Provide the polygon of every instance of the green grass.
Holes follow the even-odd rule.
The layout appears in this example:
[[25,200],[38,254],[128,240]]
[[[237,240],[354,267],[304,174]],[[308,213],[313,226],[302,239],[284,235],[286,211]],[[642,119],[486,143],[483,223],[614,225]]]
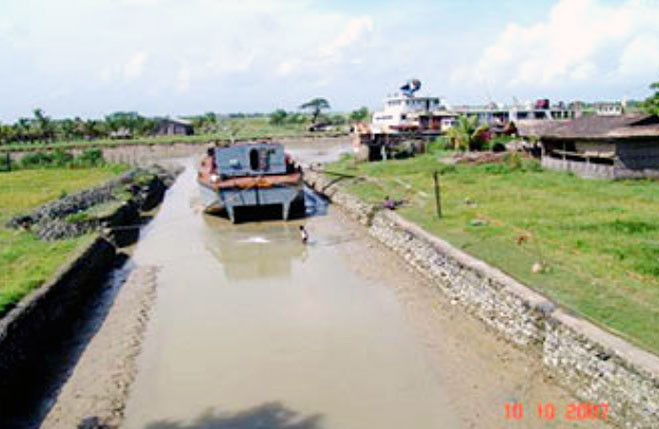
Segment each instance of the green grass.
[[92,236],[85,236],[73,239],[50,242],[41,241],[30,232],[11,230],[4,226],[11,216],[21,213],[25,213],[42,204],[60,197],[103,182],[123,171],[125,167],[114,165],[108,165],[104,167],[72,169],[34,169],[0,173],[0,316],[33,289],[44,282],[81,247],[90,242]]
[[308,124],[288,124],[280,126],[270,125],[267,117],[257,117],[255,118],[243,118],[229,119],[222,122],[223,130],[216,133],[187,136],[169,136],[143,137],[126,140],[100,139],[89,141],[82,140],[53,142],[15,143],[0,145],[0,153],[4,152],[40,150],[54,148],[71,149],[76,148],[105,147],[112,147],[137,144],[142,145],[155,145],[180,143],[203,144],[216,140],[228,140],[232,137],[237,140],[246,140],[266,138],[311,137],[334,136],[344,134],[340,132],[319,132],[311,133],[307,131]]
[[[516,159],[504,164],[473,166],[445,166],[432,155],[424,155],[413,159],[356,165],[347,158],[329,167],[332,171],[369,176],[377,182],[352,181],[347,189],[366,200],[377,204],[386,196],[409,199],[409,204],[399,210],[403,216],[467,252],[497,267],[568,308],[654,352],[659,353],[659,218],[659,181],[590,181],[561,172],[541,171],[536,162]],[[435,169],[440,171],[443,219],[437,219],[434,198],[432,173]],[[530,267],[539,260],[545,267],[542,273],[533,274]],[[473,219],[483,219],[486,225],[472,226]]]

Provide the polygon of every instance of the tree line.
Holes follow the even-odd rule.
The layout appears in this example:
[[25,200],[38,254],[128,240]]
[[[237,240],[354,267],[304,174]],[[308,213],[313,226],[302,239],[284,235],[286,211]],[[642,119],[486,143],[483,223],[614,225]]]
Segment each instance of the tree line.
[[157,126],[157,120],[153,118],[146,118],[134,112],[117,112],[107,116],[103,119],[82,119],[78,117],[55,120],[45,114],[42,109],[35,109],[31,118],[21,118],[12,124],[0,124],[0,143],[23,143],[46,142],[106,138],[116,131],[125,130],[132,135],[149,135],[155,133]]
[[283,109],[278,109],[272,112],[269,116],[269,122],[273,125],[277,126],[290,125],[299,125],[311,122],[311,124],[345,125],[348,121],[358,122],[367,120],[370,114],[366,107],[355,110],[346,115],[342,114],[326,114],[322,111],[331,109],[329,102],[324,98],[315,98],[300,105],[299,109],[308,113],[306,114],[295,112],[289,112]]
[[[21,143],[50,143],[60,141],[91,140],[116,137],[120,138],[149,137],[157,134],[159,121],[166,118],[143,116],[136,112],[116,112],[99,119],[83,119],[79,117],[59,119],[53,119],[38,108],[33,111],[33,116],[29,118],[20,118],[12,124],[0,124],[0,144]],[[215,113],[209,112],[202,115],[194,116],[189,118],[195,128],[201,132],[217,129],[218,118]]]

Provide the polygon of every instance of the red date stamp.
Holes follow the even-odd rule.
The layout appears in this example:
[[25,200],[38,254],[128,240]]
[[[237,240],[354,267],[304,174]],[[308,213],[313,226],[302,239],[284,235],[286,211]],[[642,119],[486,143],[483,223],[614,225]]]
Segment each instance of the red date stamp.
[[608,403],[601,403],[597,404],[589,403],[571,403],[560,409],[550,402],[546,403],[538,402],[535,407],[528,410],[524,409],[523,403],[519,402],[505,403],[505,418],[508,420],[522,420],[525,416],[525,411],[538,419],[547,420],[554,420],[557,418],[570,421],[601,420],[607,420],[609,411],[609,407]]

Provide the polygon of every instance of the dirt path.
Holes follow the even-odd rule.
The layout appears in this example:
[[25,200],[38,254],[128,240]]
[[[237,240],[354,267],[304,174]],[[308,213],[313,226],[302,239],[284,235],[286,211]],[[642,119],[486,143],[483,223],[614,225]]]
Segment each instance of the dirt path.
[[95,424],[101,423],[111,426],[118,426],[123,416],[125,402],[132,382],[136,373],[135,359],[139,352],[150,309],[156,295],[156,285],[157,269],[151,266],[140,266],[133,269],[129,267],[125,269],[131,270],[102,326],[86,348],[73,372],[63,387],[54,406],[50,411],[42,424],[42,428],[75,428],[82,423],[84,427],[95,427]]

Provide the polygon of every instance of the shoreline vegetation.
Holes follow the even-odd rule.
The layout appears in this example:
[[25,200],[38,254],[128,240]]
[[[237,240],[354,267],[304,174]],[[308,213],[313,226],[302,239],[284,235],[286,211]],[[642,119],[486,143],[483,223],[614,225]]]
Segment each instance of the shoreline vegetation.
[[[332,117],[337,124],[333,129],[325,131],[309,131],[310,122],[306,116],[301,114],[287,116],[298,119],[285,121],[273,119],[276,112],[270,116],[259,116],[209,120],[200,122],[193,135],[154,135],[152,129],[144,133],[133,133],[130,138],[110,138],[105,131],[94,132],[93,124],[89,125],[89,131],[83,126],[78,134],[53,134],[23,141],[0,141],[0,153],[60,149],[77,149],[111,147],[126,145],[153,145],[182,143],[186,144],[200,144],[215,141],[227,141],[279,138],[307,138],[341,136],[347,135],[347,120],[342,116],[337,114]],[[48,129],[48,124],[40,127]],[[119,128],[120,124],[112,127]],[[340,122],[337,118],[343,118]],[[96,121],[98,125],[102,121]]]
[[[464,164],[450,165],[440,160],[453,154],[442,150],[408,159],[359,164],[350,156],[327,166],[327,176],[337,179],[336,173],[343,175],[347,190],[366,202],[381,205],[386,197],[404,202],[397,210],[402,216],[466,252],[500,269],[568,309],[659,355],[659,337],[655,334],[659,321],[659,182],[647,180],[609,182],[582,179],[568,173],[543,170],[537,161],[510,153],[497,163],[475,165]],[[433,179],[435,170],[439,175],[443,217],[437,218]],[[354,180],[344,176],[358,176]]]

